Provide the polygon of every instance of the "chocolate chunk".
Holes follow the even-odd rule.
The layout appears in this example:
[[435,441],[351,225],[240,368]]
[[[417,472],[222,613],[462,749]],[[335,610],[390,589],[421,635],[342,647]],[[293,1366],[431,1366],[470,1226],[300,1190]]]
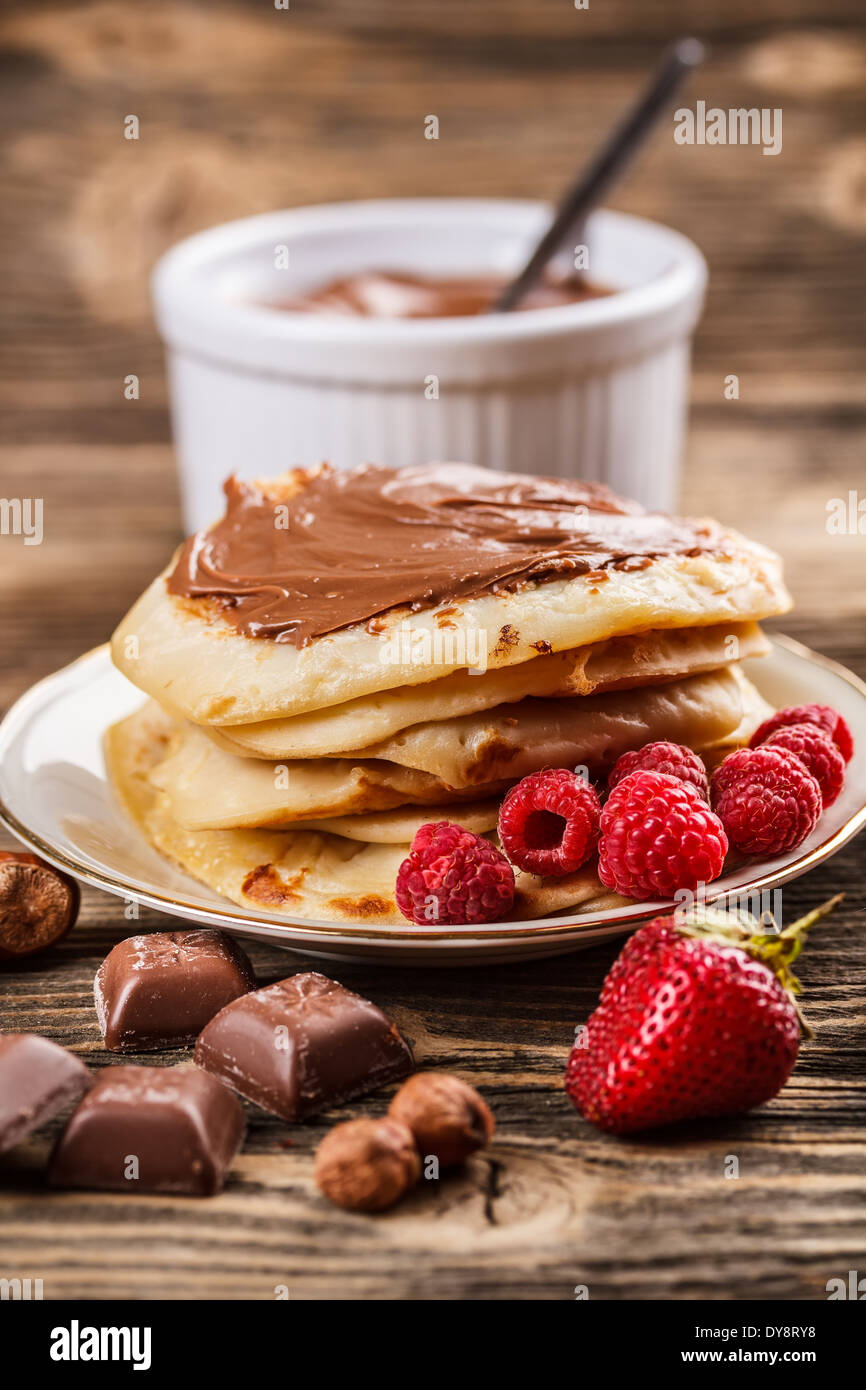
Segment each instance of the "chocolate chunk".
[[226,934],[208,929],[133,936],[115,945],[96,974],[94,986],[96,1010],[106,1049],[119,1053],[156,1051],[191,1044],[208,1021],[227,1004],[256,986],[250,962],[243,951]]
[[112,1066],[105,1070],[74,1112],[53,1153],[49,1177],[53,1186],[112,1190],[213,1195],[222,1188],[225,1175],[243,1140],[245,1122],[241,1105],[226,1087],[201,1071],[187,1066],[167,1067]]
[[83,1064],[64,1048],[47,1039],[28,1032],[0,1035],[0,1153],[14,1146],[61,1111],[68,1104],[79,1099],[91,1083],[91,1075]]
[[397,1029],[374,1004],[316,972],[299,974],[244,996],[225,1007],[204,1029],[195,1048],[195,1063],[216,1075],[263,1108],[287,1120],[296,1121],[370,1091],[408,1074],[414,1067],[412,1051]]

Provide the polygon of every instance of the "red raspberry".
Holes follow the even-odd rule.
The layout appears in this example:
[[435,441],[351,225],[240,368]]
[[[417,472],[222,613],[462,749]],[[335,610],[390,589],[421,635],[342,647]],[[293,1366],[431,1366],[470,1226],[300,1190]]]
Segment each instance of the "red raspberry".
[[750,747],[754,748],[762,744],[777,730],[788,725],[805,723],[814,724],[826,732],[839,749],[846,763],[850,761],[854,750],[853,739],[849,726],[843,717],[831,707],[817,704],[804,705],[783,708],[759,726],[750,740]]
[[799,845],[814,828],[822,808],[820,787],[816,779],[793,753],[784,748],[763,746],[753,749],[741,749],[729,754],[714,772],[711,782],[711,802],[723,824],[732,845],[746,854],[765,855],[784,852]]
[[548,877],[562,877],[577,870],[595,850],[598,840],[601,805],[595,789],[583,778],[568,769],[548,769],[526,776],[507,793],[500,808],[498,831],[503,849],[513,863],[527,872]]
[[838,797],[845,780],[845,761],[838,747],[829,736],[814,724],[803,723],[783,726],[765,740],[761,747],[782,747],[793,753],[813,775],[818,782],[821,792],[823,809],[829,807]]
[[485,839],[449,821],[421,825],[414,838],[409,855],[399,867],[395,889],[397,905],[405,917],[419,925],[431,924],[462,925],[501,920],[511,908],[514,894],[514,873],[501,851]]
[[664,741],[645,744],[641,749],[624,753],[614,765],[609,776],[608,784],[610,791],[625,777],[638,770],[656,771],[675,777],[694,786],[705,800],[709,801],[709,788],[706,770],[701,759],[688,747]]
[[671,897],[679,890],[693,891],[721,875],[728,844],[722,824],[693,785],[661,772],[635,771],[623,779],[611,793],[602,811],[599,853],[599,875],[603,883],[623,895],[642,900]]

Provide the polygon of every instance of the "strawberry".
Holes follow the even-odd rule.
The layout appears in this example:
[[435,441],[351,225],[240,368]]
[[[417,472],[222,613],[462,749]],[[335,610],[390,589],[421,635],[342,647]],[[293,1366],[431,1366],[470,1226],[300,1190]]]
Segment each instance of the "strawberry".
[[747,915],[700,905],[686,912],[653,919],[632,936],[613,965],[603,985],[599,1003],[570,1054],[565,1081],[566,1091],[580,1113],[599,1128],[622,1134],[701,1117],[735,1115],[775,1097],[789,1077],[797,1059],[801,1029],[809,1035],[794,999],[801,987],[790,969],[809,929],[838,903],[838,897],[783,931]]

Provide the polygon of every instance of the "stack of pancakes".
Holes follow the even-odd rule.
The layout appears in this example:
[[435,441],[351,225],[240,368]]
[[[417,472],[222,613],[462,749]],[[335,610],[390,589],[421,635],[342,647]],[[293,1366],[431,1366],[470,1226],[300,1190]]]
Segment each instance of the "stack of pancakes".
[[[406,924],[393,901],[396,872],[419,825],[444,818],[493,837],[502,794],[525,774],[548,766],[576,768],[601,778],[621,753],[661,738],[688,745],[712,764],[747,739],[770,710],[737,664],[768,649],[756,621],[790,606],[776,555],[715,523],[650,514],[596,486],[494,473],[459,464],[417,469],[297,470],[271,482],[227,483],[227,514],[208,531],[191,538],[123,620],[111,643],[115,663],[152,701],[107,734],[107,763],[120,799],[154,846],[197,878],[236,903],[289,917]],[[534,917],[564,908],[594,909],[614,901],[590,865],[555,882],[518,872],[514,917]]]

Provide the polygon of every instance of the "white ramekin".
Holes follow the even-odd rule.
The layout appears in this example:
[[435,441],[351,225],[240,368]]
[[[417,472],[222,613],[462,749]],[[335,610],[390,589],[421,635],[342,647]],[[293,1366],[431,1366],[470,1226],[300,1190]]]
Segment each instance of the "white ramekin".
[[221,511],[221,484],[226,475],[264,476],[327,459],[341,468],[370,460],[397,466],[447,459],[512,470],[599,480],[653,508],[674,507],[686,408],[690,337],[699,315],[706,278],[705,261],[692,243],[671,229],[634,217],[602,210],[588,227],[590,278],[619,292],[572,306],[474,318],[402,321],[330,317],[276,311],[267,304],[361,269],[415,270],[425,274],[516,270],[551,215],[546,205],[523,201],[411,198],[290,209],[219,226],[182,242],[160,259],[153,283],[158,324],[167,347],[185,521],[190,530],[206,525]]

